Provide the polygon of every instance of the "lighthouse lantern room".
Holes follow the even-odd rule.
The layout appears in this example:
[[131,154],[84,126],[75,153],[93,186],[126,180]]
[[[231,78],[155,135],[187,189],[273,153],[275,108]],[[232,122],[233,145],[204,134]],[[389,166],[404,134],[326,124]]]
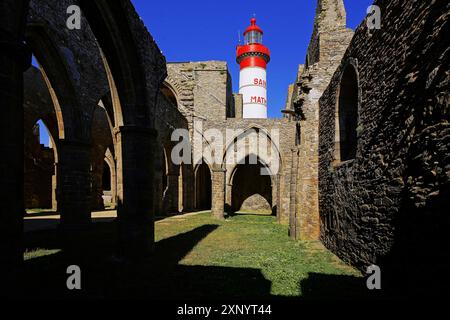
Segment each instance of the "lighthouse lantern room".
[[243,95],[243,118],[267,118],[267,87],[266,68],[267,64],[270,60],[270,52],[268,48],[262,44],[263,31],[256,25],[256,18],[251,18],[251,24],[244,33],[245,45],[237,45],[237,62],[240,66],[239,93]]

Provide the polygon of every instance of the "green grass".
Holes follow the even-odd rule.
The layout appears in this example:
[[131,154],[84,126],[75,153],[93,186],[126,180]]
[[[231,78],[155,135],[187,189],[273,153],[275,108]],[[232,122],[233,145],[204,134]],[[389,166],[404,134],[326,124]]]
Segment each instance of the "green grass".
[[37,248],[30,251],[26,251],[24,254],[24,259],[25,261],[31,259],[43,257],[55,254],[61,251],[62,250],[56,249],[52,250],[44,249]]
[[[54,230],[25,233],[25,247],[24,282],[26,286],[23,291],[31,297],[84,298],[143,298],[166,299],[241,299],[344,298],[359,298],[366,291],[364,278],[354,269],[344,264],[318,242],[299,242],[289,239],[287,227],[277,223],[274,216],[239,214],[220,221],[213,218],[209,212],[185,215],[158,220],[155,225],[155,252],[137,261],[125,260],[117,251],[117,226],[115,222],[99,222],[75,240],[74,236],[68,237],[72,250],[61,250],[64,234]],[[78,292],[68,291],[65,285],[67,267],[74,264],[80,266],[83,274],[83,290]]]
[[187,232],[197,227],[208,224],[216,224],[220,226],[202,240],[180,261],[180,265],[193,265],[259,269],[267,280],[271,281],[271,294],[279,296],[298,296],[302,294],[299,284],[302,280],[306,280],[309,273],[318,273],[332,275],[361,276],[358,271],[346,265],[330,252],[318,241],[299,242],[289,239],[287,227],[277,223],[275,217],[266,215],[238,215],[231,217],[224,221],[218,221],[212,218],[210,213],[202,213],[191,217],[170,219],[156,223],[156,241],[172,237],[178,234]]

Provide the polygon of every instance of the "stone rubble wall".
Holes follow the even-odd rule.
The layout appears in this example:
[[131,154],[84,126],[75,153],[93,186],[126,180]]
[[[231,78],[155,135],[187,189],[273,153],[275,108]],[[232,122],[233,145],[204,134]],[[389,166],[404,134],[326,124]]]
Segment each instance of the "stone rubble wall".
[[[450,207],[450,142],[449,83],[450,79],[449,20],[450,4],[446,1],[430,1],[416,0],[406,1],[393,0],[389,1],[374,1],[382,10],[382,30],[368,30],[365,20],[357,29],[355,35],[341,63],[320,101],[319,178],[321,229],[321,241],[342,259],[364,271],[369,264],[398,263],[403,264],[402,272],[412,272],[421,269],[420,274],[431,276],[441,269],[429,270],[430,265],[443,266],[448,259],[449,238],[441,236],[448,233],[449,215],[445,208]],[[350,63],[357,68],[359,81],[358,134],[356,159],[334,166],[335,136],[335,116],[341,74]],[[438,264],[429,259],[440,259]]]
[[298,119],[299,128],[297,134],[297,144],[292,151],[293,161],[297,164],[293,165],[293,173],[296,177],[295,184],[293,181],[292,190],[297,195],[291,199],[290,233],[293,238],[308,240],[319,238],[320,228],[318,199],[319,195],[318,185],[319,181],[318,171],[319,119],[319,100],[338,66],[353,35],[352,31],[346,27],[346,15],[342,0],[326,1],[318,0],[314,29],[308,49],[306,60],[306,65],[300,65],[297,74],[297,80],[292,90],[292,94],[288,99],[291,103]]

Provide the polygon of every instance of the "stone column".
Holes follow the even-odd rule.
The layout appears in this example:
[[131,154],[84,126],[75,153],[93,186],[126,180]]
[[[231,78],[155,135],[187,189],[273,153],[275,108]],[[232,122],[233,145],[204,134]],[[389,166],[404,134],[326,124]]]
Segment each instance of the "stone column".
[[188,166],[189,165],[184,165],[183,176],[183,208],[185,212],[190,212],[195,210],[195,178],[194,173],[192,167]]
[[224,215],[225,193],[225,178],[226,170],[221,168],[216,168],[212,170],[212,212],[213,216],[219,219],[224,219]]
[[153,250],[154,242],[153,186],[154,166],[154,159],[153,154],[156,149],[156,131],[152,129],[133,126],[123,126],[114,129],[117,143],[115,150],[117,162],[117,188],[118,206],[119,240],[120,248],[123,254],[135,258],[142,257]]
[[60,226],[63,230],[78,230],[86,228],[91,222],[91,186],[92,182],[90,168],[90,144],[82,142],[60,140],[59,144],[59,158],[58,195],[58,206],[61,217]]
[[25,20],[26,10],[29,1],[13,0],[1,0],[0,5],[0,99],[2,115],[2,121],[0,137],[0,183],[3,190],[0,194],[0,271],[2,282],[2,292],[11,296],[17,288],[14,283],[15,274],[18,270],[17,266],[23,261],[22,239],[23,235],[24,193],[24,131],[23,108],[23,72],[31,65],[31,55],[22,43]]
[[[103,169],[104,171],[103,164],[104,160],[96,159],[92,161],[92,168],[91,172],[92,182],[91,210],[93,211],[104,210],[103,189]],[[92,152],[96,152],[100,151],[96,148],[93,148]],[[111,186],[112,184],[112,178],[111,180]],[[98,157],[98,155],[95,157],[94,158]]]
[[225,200],[225,211],[232,213],[232,185],[233,184],[229,183],[227,185],[226,183]]
[[111,176],[111,192],[112,196],[111,201],[111,206],[112,208],[116,208],[117,206],[117,175],[115,167],[115,162],[114,164],[113,162],[114,167],[111,168],[112,171]]
[[277,208],[277,212],[276,214],[278,223],[282,223],[282,210],[281,191],[282,186],[281,183],[281,177],[282,177],[281,173],[278,173],[276,178],[277,186],[276,202]]
[[279,204],[280,206],[279,199],[279,183],[278,178],[279,180],[279,174],[278,174],[271,177],[272,187],[272,214],[276,214],[275,215],[278,219],[279,213],[278,215],[279,209]]
[[297,183],[298,161],[298,148],[291,149],[292,155],[292,162],[290,180],[290,191],[289,189],[290,194],[289,217],[289,234],[292,239],[298,239],[299,237],[298,233],[296,205],[296,191]]

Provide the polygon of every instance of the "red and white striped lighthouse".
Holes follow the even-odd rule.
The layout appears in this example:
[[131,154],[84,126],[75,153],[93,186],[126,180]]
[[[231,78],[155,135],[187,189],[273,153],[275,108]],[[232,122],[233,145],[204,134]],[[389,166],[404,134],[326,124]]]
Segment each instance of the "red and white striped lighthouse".
[[268,48],[262,44],[263,31],[256,25],[256,18],[251,18],[251,24],[244,33],[245,45],[237,45],[237,56],[236,60],[240,67],[239,93],[243,95],[243,118],[267,118],[267,85],[266,68],[267,64],[270,60],[270,52]]

